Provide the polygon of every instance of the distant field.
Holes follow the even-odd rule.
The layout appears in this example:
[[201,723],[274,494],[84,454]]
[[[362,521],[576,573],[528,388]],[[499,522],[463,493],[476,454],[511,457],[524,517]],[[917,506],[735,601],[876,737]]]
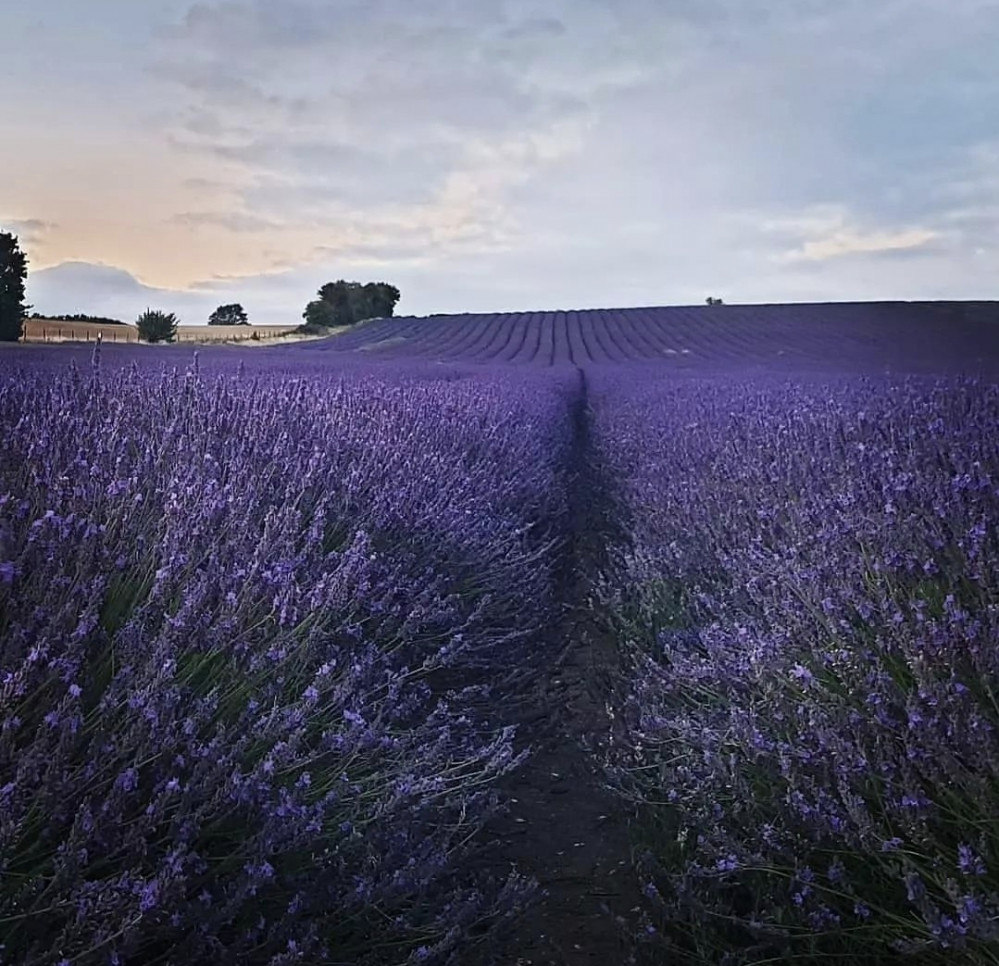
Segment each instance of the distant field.
[[999,966],[999,388],[999,303],[890,303],[662,307],[372,319],[344,331],[205,345],[198,340],[287,330],[183,328],[180,346],[113,345],[135,329],[50,321],[53,339],[0,350],[0,914],[4,964],[93,963],[350,963],[360,966],[619,963],[838,966]]
[[666,364],[666,371],[702,371],[710,367],[751,365],[788,370],[840,368],[868,371],[907,369],[933,371],[988,367],[999,362],[999,303],[898,302],[683,306],[380,318],[316,347],[334,353],[363,353],[368,357],[419,359],[500,364],[600,366],[639,363]]
[[138,342],[137,330],[132,325],[110,325],[43,319],[29,319],[25,321],[22,342],[95,341],[99,333],[106,342]]
[[[45,319],[30,319],[25,322],[24,342],[96,341],[99,333],[105,342],[134,343],[139,342],[137,331],[133,325],[106,325]],[[268,339],[288,334],[295,329],[296,325],[209,326],[204,325],[179,325],[178,330],[178,341],[216,341],[247,340],[255,336],[260,339]]]

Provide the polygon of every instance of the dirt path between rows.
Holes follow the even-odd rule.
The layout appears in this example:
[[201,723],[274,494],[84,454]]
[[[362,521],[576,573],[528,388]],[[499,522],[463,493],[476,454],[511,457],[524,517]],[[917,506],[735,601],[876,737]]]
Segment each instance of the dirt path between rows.
[[502,966],[613,966],[631,961],[629,938],[643,900],[632,870],[628,809],[604,784],[595,763],[599,747],[610,735],[609,704],[621,664],[615,640],[602,623],[591,593],[602,571],[609,566],[612,549],[624,541],[610,483],[592,448],[585,372],[579,371],[580,389],[572,411],[573,439],[566,476],[570,514],[570,533],[557,578],[561,600],[565,603],[564,619],[558,631],[563,650],[538,682],[520,732],[521,745],[530,745],[535,752],[523,766],[498,784],[510,803],[509,813],[486,829],[495,838],[487,860],[498,874],[514,868],[539,880],[542,896],[523,916],[503,927],[484,961]]

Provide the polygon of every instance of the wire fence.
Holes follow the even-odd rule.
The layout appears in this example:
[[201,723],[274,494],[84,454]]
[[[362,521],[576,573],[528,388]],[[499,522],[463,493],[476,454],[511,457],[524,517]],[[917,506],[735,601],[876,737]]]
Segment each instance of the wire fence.
[[[130,324],[115,325],[42,319],[26,319],[22,342],[95,342],[100,337],[104,343],[136,343],[140,342],[137,329]],[[241,341],[267,339],[285,335],[293,331],[297,325],[258,325],[234,326],[180,325],[177,331],[176,341],[182,342],[199,341]]]

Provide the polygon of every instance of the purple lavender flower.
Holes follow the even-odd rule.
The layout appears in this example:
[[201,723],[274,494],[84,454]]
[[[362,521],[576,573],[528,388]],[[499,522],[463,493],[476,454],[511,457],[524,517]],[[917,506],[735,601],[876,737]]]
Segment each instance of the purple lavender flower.
[[[449,933],[479,918],[502,917],[527,891],[522,881],[472,883],[456,897],[451,888],[464,847],[494,808],[488,787],[516,761],[504,718],[487,717],[462,693],[437,715],[429,679],[445,662],[458,674],[517,669],[525,681],[560,610],[549,594],[566,515],[560,470],[569,444],[565,390],[576,378],[464,374],[436,367],[335,371],[321,360],[290,372],[249,363],[241,381],[222,355],[202,354],[196,369],[127,365],[114,348],[102,352],[100,380],[82,380],[47,359],[22,372],[0,358],[0,427],[11,458],[0,462],[0,597],[7,588],[0,694],[17,713],[0,714],[0,811],[28,836],[41,806],[47,818],[45,842],[11,841],[12,854],[42,847],[39,863],[60,862],[53,945],[72,919],[76,945],[125,958],[124,948],[173,948],[182,940],[192,962],[223,956],[246,963],[349,958],[354,952],[325,949],[329,918],[346,908],[360,935],[378,926],[393,947],[453,948]],[[33,903],[39,881],[2,878],[0,916]],[[284,918],[260,922],[256,913],[263,892]],[[395,782],[410,781],[405,810],[395,805]],[[57,962],[63,955],[55,945],[30,954]],[[106,947],[107,935],[121,935],[121,949]]]
[[965,843],[961,843],[958,847],[958,866],[962,874],[966,876],[982,876],[986,874],[987,870],[985,864],[979,855],[970,846]]

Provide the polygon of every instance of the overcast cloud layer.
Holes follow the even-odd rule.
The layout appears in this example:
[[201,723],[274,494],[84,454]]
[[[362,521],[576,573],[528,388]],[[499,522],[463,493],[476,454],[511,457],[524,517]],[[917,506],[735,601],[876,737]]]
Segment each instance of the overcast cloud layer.
[[317,286],[330,279],[386,280],[400,286],[400,313],[576,308],[701,302],[708,294],[741,301],[999,297],[999,0],[551,0],[546,4],[508,0],[246,0],[139,4],[131,0],[7,0],[0,9],[0,55],[7,93],[0,103],[0,228],[17,232],[32,261],[28,295],[38,310],[133,317],[148,305],[177,310],[187,322],[202,321],[218,302],[241,300],[257,322],[295,322]]

